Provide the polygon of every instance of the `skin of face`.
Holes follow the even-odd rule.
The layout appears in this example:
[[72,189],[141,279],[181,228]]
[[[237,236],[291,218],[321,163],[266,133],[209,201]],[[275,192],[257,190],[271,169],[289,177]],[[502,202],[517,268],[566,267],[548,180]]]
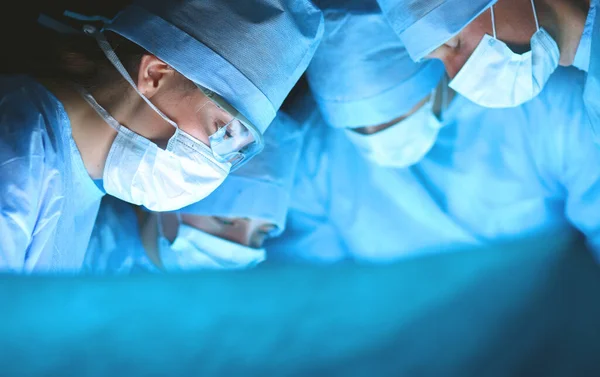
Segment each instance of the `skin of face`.
[[[231,120],[231,116],[217,106],[196,86],[168,65],[153,55],[145,55],[141,60],[138,76],[138,88],[156,107],[177,124],[179,128],[209,146],[209,136]],[[133,115],[128,118],[130,123],[124,125],[160,145],[165,145],[174,132],[174,127],[167,122],[151,108],[135,98],[135,102],[140,105],[134,107]]]
[[404,120],[411,115],[420,109],[424,105],[425,105],[430,98],[430,96],[428,96],[423,99],[408,112],[397,118],[386,123],[380,125],[361,127],[357,128],[353,128],[352,131],[365,135],[370,135],[384,130]]
[[215,236],[246,246],[254,248],[260,248],[267,237],[274,230],[275,226],[267,221],[259,219],[239,218],[209,216],[187,215],[182,215],[182,222]]
[[[529,44],[532,36],[536,31],[534,15],[530,0],[499,0],[494,7],[494,14],[496,29],[496,37],[507,44],[515,53],[522,53],[527,51],[531,48]],[[451,79],[458,73],[476,48],[485,34],[493,36],[491,10],[487,9],[452,38],[432,52],[428,57],[443,60],[448,75]]]
[[[270,233],[275,229],[275,225],[264,220],[243,218],[232,218],[209,216],[204,216],[185,214],[181,214],[181,221],[185,224],[213,235],[242,245],[254,248],[260,248]],[[179,220],[176,214],[171,212],[160,213],[160,218],[158,213],[149,213],[139,210],[143,213],[138,216],[139,225],[141,230],[141,236],[145,251],[150,260],[159,268],[163,267],[158,248],[158,221],[161,221],[164,236],[172,243],[177,236],[179,225]]]
[[[231,115],[220,109],[194,84],[161,60],[152,55],[145,55],[141,58],[137,78],[137,88],[155,106],[184,131],[209,146],[209,136],[231,120]],[[43,84],[53,92],[62,103],[69,117],[73,136],[83,159],[85,166],[92,179],[102,178],[107,157],[117,132],[70,86],[55,80],[40,80]],[[138,93],[122,78],[117,81],[92,90],[90,95],[119,123],[138,134],[164,148],[176,129],[164,119],[144,101]]]

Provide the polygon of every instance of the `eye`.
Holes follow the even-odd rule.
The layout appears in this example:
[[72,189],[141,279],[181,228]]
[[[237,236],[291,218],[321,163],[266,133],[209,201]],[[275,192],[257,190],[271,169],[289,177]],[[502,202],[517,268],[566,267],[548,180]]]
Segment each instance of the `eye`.
[[205,103],[201,104],[196,111],[196,116],[200,125],[205,128],[209,135],[213,134],[230,123],[232,119],[231,115],[225,112],[218,107],[207,99]]
[[458,48],[460,45],[460,39],[458,35],[456,35],[447,41],[445,44],[448,47],[454,49]]
[[231,226],[235,225],[235,224],[234,220],[230,220],[230,219],[213,216],[214,219],[221,224],[227,226]]
[[222,120],[218,118],[213,118],[212,121],[212,126],[215,132],[218,132],[222,128],[227,126],[227,123],[226,123]]

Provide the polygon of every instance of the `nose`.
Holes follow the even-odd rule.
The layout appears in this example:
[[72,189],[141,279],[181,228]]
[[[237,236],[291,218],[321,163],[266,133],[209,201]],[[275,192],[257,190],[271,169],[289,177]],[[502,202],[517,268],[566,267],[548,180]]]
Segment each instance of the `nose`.
[[442,61],[445,67],[447,73],[450,79],[454,78],[464,65],[475,48],[470,46],[469,40],[463,40],[466,38],[456,35],[432,52],[428,57],[438,59]]
[[223,237],[232,242],[245,246],[251,246],[252,236],[252,231],[250,226],[251,225],[244,221],[245,222],[240,222],[233,227],[227,230]]
[[452,78],[456,75],[459,69],[460,69],[456,63],[457,58],[456,46],[453,47],[452,43],[450,43],[452,39],[445,44],[441,46],[435,50],[430,54],[426,57],[433,59],[438,59],[442,61],[449,77]]
[[437,50],[436,49],[436,53],[430,56],[436,58],[443,62],[446,71],[450,79],[454,78],[457,74],[462,68],[470,56],[458,49],[450,48],[446,46],[441,46],[444,47]]

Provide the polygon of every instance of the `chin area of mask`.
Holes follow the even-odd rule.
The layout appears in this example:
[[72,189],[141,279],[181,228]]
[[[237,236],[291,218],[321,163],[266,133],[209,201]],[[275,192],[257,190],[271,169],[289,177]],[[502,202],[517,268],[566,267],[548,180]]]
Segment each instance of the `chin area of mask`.
[[503,42],[497,39],[493,6],[491,8],[493,36],[485,35],[462,68],[450,83],[450,87],[473,102],[481,106],[491,108],[506,108],[518,106],[536,97],[542,90],[552,74],[558,66],[560,52],[557,43],[544,29],[539,27],[535,5],[531,2],[537,30],[533,35],[530,42],[531,50],[522,54],[515,53]]
[[207,216],[165,214],[159,226],[158,252],[162,266],[168,271],[178,271],[202,269],[241,269],[253,267],[264,260],[266,254],[265,250],[260,248],[267,234],[265,229],[273,227],[263,225],[264,221],[239,218],[224,218]]
[[434,92],[421,101],[407,114],[394,123],[373,127],[365,127],[357,130],[353,129],[346,129],[348,138],[365,158],[378,165],[396,168],[404,168],[416,164],[426,155],[434,144],[442,124],[434,113],[434,105],[438,90]]

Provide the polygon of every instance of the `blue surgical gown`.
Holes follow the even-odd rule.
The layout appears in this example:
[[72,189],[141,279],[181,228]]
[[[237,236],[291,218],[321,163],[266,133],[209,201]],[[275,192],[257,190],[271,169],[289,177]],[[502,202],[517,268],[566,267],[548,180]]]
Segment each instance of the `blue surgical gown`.
[[35,80],[24,76],[0,76],[0,271],[21,273],[42,272],[76,272],[81,269],[89,239],[103,193],[89,176],[71,133],[71,125],[66,112],[59,100]]
[[587,72],[587,76],[584,93],[584,100],[596,141],[600,143],[600,11],[598,8],[598,0],[591,0],[588,15],[573,64],[577,67]]
[[86,254],[83,271],[87,274],[108,275],[119,275],[152,272],[159,272],[147,255],[143,246],[139,229],[137,217],[133,206],[112,196],[106,196],[102,201]]
[[328,128],[316,111],[310,116],[311,128],[298,169],[286,232],[267,246],[271,260],[291,260],[329,263],[348,258],[367,262],[383,262],[430,252],[442,252],[508,243],[542,237],[543,241],[552,243],[554,234],[578,236],[581,231],[593,249],[600,252],[600,149],[593,143],[592,132],[582,104],[583,73],[573,68],[560,68],[540,96],[521,107],[506,109],[484,109],[457,95],[442,116],[444,125],[433,148],[419,164],[404,169],[388,168],[373,164],[364,158],[347,138],[344,130]]

